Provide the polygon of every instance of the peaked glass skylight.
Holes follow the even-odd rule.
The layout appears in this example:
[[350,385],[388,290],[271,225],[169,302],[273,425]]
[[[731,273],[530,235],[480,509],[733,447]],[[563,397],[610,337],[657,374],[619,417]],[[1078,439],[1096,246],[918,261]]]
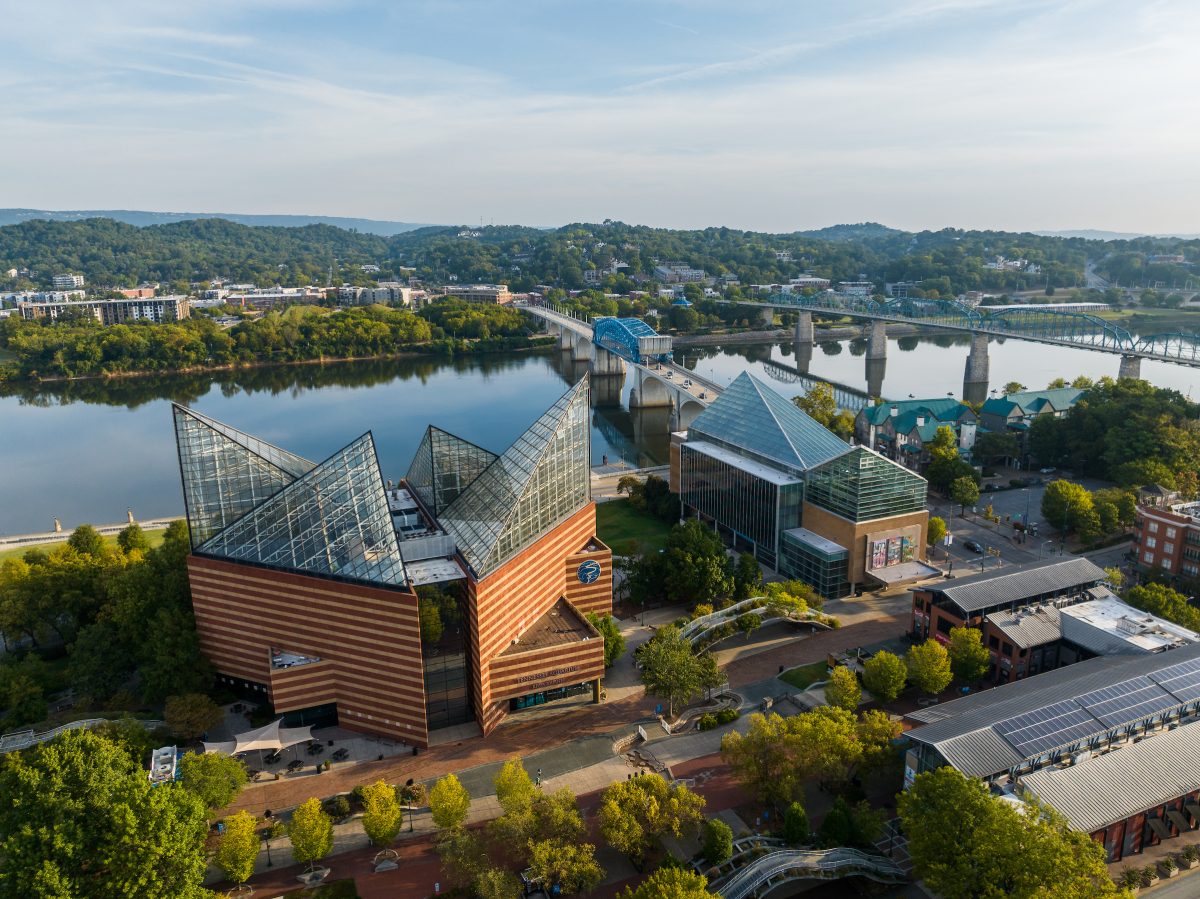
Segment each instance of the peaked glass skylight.
[[806,480],[806,500],[855,523],[925,510],[928,483],[923,478],[900,465],[863,447],[856,447],[808,472]]
[[746,373],[742,373],[690,426],[689,434],[784,466],[797,472],[802,472],[846,452],[849,448],[847,444],[792,403]]
[[458,497],[498,456],[467,441],[434,427],[429,426],[407,473],[406,481],[430,510],[436,515]]
[[313,468],[313,463],[187,408],[174,404],[173,412],[182,477],[185,506],[193,549]]
[[590,471],[589,388],[586,376],[530,427],[504,454],[489,465],[438,518],[440,522],[456,539],[458,548],[481,579],[558,523],[585,505],[590,499]]
[[198,547],[201,553],[280,567],[285,569],[395,585],[404,585],[406,578],[372,438],[368,432]]

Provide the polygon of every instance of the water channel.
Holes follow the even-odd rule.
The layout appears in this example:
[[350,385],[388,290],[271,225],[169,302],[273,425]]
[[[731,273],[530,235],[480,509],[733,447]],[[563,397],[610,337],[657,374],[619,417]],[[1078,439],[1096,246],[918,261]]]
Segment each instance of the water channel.
[[[57,516],[68,530],[81,522],[108,523],[123,520],[127,506],[141,519],[182,514],[182,500],[169,404],[175,400],[311,459],[320,461],[369,429],[373,432],[385,477],[402,476],[428,423],[500,453],[587,368],[553,352],[496,354],[450,360],[430,357],[317,365],[282,366],[212,374],[81,381],[21,389],[0,398],[0,536],[48,530]],[[665,409],[628,410],[631,379],[598,378],[593,392],[592,457],[596,464],[606,455],[639,466],[666,462],[669,418]],[[968,346],[966,339],[905,337],[890,340],[881,389],[885,397],[960,395]],[[1037,389],[1056,377],[1117,375],[1118,356],[1007,340],[990,346],[992,387],[1016,380]],[[805,386],[787,374],[797,363],[790,343],[677,350],[678,360],[722,384],[747,370],[789,397],[802,393]],[[816,345],[808,369],[810,374],[862,391],[868,386],[864,342],[847,340]],[[1142,377],[1190,395],[1200,388],[1200,370],[1143,361]]]

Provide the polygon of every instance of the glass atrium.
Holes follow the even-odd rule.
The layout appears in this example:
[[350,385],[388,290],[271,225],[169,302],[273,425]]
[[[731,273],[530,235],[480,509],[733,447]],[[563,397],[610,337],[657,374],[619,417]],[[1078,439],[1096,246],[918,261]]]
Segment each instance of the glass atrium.
[[809,472],[807,476],[807,501],[855,523],[922,511],[926,508],[927,482],[921,477],[898,464],[862,447],[857,447]]

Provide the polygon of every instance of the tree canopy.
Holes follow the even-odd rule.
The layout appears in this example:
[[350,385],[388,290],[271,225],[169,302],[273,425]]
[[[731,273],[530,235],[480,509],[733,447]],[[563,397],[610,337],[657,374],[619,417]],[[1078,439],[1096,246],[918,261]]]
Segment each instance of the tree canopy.
[[924,643],[910,647],[905,658],[909,681],[922,691],[931,694],[938,694],[948,686],[952,678],[951,660],[947,649],[936,640],[929,638]]
[[864,663],[863,685],[871,694],[884,703],[894,700],[903,690],[907,681],[908,672],[904,661],[894,654],[882,649]]
[[26,753],[11,753],[0,771],[0,897],[10,899],[129,896],[194,899],[209,895],[201,886],[206,866],[204,843],[207,827],[203,803],[179,784],[151,785],[143,769],[115,742],[86,730],[73,730]]
[[614,848],[639,860],[662,837],[669,833],[678,838],[695,831],[701,822],[705,799],[681,784],[670,785],[658,774],[641,774],[629,780],[614,782],[602,792],[598,816],[602,836]]

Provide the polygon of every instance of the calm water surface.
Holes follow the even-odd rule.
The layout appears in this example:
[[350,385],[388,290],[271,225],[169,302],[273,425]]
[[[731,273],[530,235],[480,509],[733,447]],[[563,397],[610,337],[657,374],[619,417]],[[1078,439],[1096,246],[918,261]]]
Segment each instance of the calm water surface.
[[[500,453],[586,370],[559,355],[513,353],[451,360],[425,359],[269,368],[210,376],[174,376],[58,385],[0,399],[0,535],[48,530],[57,515],[68,529],[82,522],[105,523],[121,521],[128,506],[142,519],[181,514],[182,502],[169,402],[181,401],[211,416],[313,460],[323,459],[369,429],[373,433],[386,478],[403,476],[428,423]],[[640,465],[666,462],[669,421],[664,410],[628,411],[629,377],[622,383],[597,378],[593,397],[592,456],[596,464],[606,455]],[[884,396],[960,394],[968,345],[948,339],[892,339],[883,379]],[[1055,377],[1116,375],[1118,356],[1010,341],[990,347],[992,386],[1015,380],[1039,388]],[[679,360],[723,384],[747,369],[790,397],[804,390],[779,370],[797,365],[790,344],[678,351]],[[859,389],[867,388],[865,343],[845,341],[815,347],[809,367],[811,374]],[[1143,376],[1157,384],[1193,393],[1200,387],[1200,370],[1143,362]]]

